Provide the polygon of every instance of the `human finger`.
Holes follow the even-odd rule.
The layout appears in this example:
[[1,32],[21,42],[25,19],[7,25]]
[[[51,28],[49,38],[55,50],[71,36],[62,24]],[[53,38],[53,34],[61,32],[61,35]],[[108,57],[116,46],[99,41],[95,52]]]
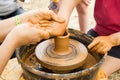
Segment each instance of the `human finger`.
[[103,47],[103,43],[102,45],[100,42],[94,46],[91,50],[96,52],[99,53],[101,52],[101,48],[102,50],[104,46]]
[[64,18],[58,16],[52,11],[50,11],[51,19],[57,22],[64,22],[65,21]]
[[39,19],[33,17],[29,17],[31,18],[28,18],[27,22],[29,22],[33,24],[37,24],[39,21]]
[[40,24],[45,23],[51,23],[53,21],[44,20],[40,20],[39,22]]
[[98,43],[99,45],[99,41],[97,40],[93,40],[92,43],[89,44],[88,47],[90,49],[97,45]]
[[109,47],[105,47],[103,50],[103,51],[105,54],[112,48]]
[[96,51],[101,54],[105,54],[104,47],[101,47]]
[[45,28],[50,26],[52,24],[40,24],[40,27],[45,27]]
[[39,29],[39,37],[43,38],[44,39],[48,39],[50,37],[50,33],[46,30],[42,29]]
[[60,36],[64,34],[66,30],[66,24],[64,23],[60,23],[54,22],[54,23],[49,26],[51,27],[47,27],[47,31],[52,35],[50,36]]

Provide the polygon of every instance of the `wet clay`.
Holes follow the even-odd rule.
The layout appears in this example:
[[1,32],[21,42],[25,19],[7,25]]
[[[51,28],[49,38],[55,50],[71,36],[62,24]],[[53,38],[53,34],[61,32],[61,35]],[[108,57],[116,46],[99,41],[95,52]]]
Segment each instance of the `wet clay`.
[[87,57],[86,62],[83,66],[83,69],[89,68],[96,64],[97,62],[97,60],[89,53]]
[[71,39],[69,39],[69,34],[65,36],[59,36],[54,38],[56,39],[50,39],[40,43],[36,48],[35,53],[37,58],[38,58],[41,65],[46,68],[52,70],[56,72],[68,72],[75,69],[80,67],[84,65],[83,64],[87,61],[86,60],[88,53],[86,48],[83,44],[78,41]]

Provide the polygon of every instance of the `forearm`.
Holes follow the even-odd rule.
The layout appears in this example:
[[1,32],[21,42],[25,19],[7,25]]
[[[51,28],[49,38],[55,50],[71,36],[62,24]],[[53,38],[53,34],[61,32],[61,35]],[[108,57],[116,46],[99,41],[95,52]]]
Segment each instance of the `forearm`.
[[1,74],[5,67],[11,56],[15,50],[16,46],[12,43],[13,42],[15,41],[10,42],[12,41],[7,42],[9,41],[7,40],[6,40],[1,44],[0,49],[0,74]]
[[11,18],[0,21],[0,26],[1,24],[0,28],[1,32],[0,30],[0,42],[2,42],[8,33],[14,28],[16,24],[15,23],[15,17],[14,17],[12,18]]
[[66,22],[67,23],[68,23],[70,16],[74,8],[81,0],[60,0],[60,5],[59,10],[57,14],[62,17],[65,18]]
[[80,17],[79,20],[80,31],[85,32],[87,32],[88,22],[88,18],[89,20],[88,15],[89,14],[80,14],[79,17]]
[[26,16],[29,15],[25,13],[27,13],[26,11],[24,14],[20,14],[17,18],[16,16],[6,19],[0,21],[0,26],[1,24],[0,28],[1,32],[0,30],[0,42],[2,42],[10,31],[16,26],[17,26],[17,22],[19,22],[15,20],[19,19],[17,20],[19,20],[20,23],[28,22],[24,20],[26,20]]
[[10,31],[16,26],[17,26],[18,22],[17,24],[18,20],[20,24],[21,23],[28,22],[26,20],[26,16],[32,17],[28,15],[30,14],[27,14],[27,12],[24,13],[17,16],[19,17],[16,17],[16,16],[6,19],[0,21],[0,26],[1,24],[0,28],[1,32],[0,30],[0,42],[2,42]]

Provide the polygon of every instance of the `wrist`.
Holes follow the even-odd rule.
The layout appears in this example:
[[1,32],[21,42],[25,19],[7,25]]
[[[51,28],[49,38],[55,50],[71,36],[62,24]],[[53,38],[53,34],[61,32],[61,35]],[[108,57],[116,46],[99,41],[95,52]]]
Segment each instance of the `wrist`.
[[120,45],[120,32],[112,34],[109,36],[111,43],[115,46],[116,46]]
[[16,16],[15,17],[15,23],[17,27],[21,22],[20,17],[19,15],[18,15]]
[[112,46],[117,46],[118,44],[117,39],[116,41],[115,37],[112,36],[114,35],[110,35],[109,37],[108,35],[108,40],[109,40]]
[[22,23],[27,22],[26,18],[27,20],[27,16],[26,13],[22,13],[24,14],[19,15],[20,23]]

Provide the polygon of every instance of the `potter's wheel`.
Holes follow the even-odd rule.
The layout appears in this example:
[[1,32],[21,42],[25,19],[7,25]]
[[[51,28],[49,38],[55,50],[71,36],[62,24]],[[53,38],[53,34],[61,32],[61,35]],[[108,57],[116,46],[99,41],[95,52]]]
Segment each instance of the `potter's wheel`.
[[86,62],[86,59],[88,54],[87,50],[83,44],[78,41],[71,39],[69,41],[69,50],[64,52],[59,52],[59,54],[56,54],[58,53],[54,50],[55,48],[55,44],[54,39],[50,39],[45,41],[44,41],[37,45],[35,53],[36,53],[36,57],[39,59],[40,63],[43,67],[47,68],[55,72],[68,72],[81,66]]
[[[86,58],[85,61],[85,63],[82,64],[84,65],[76,69],[69,72],[62,73],[58,71],[59,72],[53,71],[55,70],[45,69],[48,67],[43,67],[45,66],[41,65],[40,61],[43,61],[38,58],[40,57],[36,57],[36,47],[37,47],[43,43],[45,43],[43,42],[47,40],[44,40],[39,43],[33,45],[23,46],[17,49],[17,58],[19,62],[20,63],[23,70],[23,74],[26,79],[27,80],[95,80],[93,79],[100,65],[103,61],[104,60],[103,55],[101,55],[97,53],[91,52],[88,50],[87,60]],[[72,52],[76,52],[78,50],[79,52],[79,49],[74,49],[72,48],[77,47],[74,45],[81,45],[81,43],[86,46],[87,46],[91,43],[92,39],[91,36],[87,35],[83,33],[80,33],[79,31],[71,29],[69,29],[70,34],[70,38],[69,42],[70,44],[72,40],[73,42],[74,40],[79,41],[80,44],[71,44],[67,45],[70,47],[67,49],[72,49],[67,51],[67,52],[63,50],[63,52],[65,52],[65,55],[60,53],[61,54],[57,53],[53,53],[61,56],[66,56],[67,60],[69,60],[68,57],[71,56],[69,53],[72,50]],[[54,48],[53,44],[44,44],[47,45],[51,46],[49,48],[47,47],[46,51],[49,52],[53,51],[54,52],[53,48]],[[48,38],[48,42],[51,41],[52,41],[53,37],[52,36],[49,40]],[[56,57],[56,55],[52,55],[52,56],[52,57]],[[58,50],[56,49],[55,51],[59,51],[59,48]],[[42,47],[45,45],[42,45],[41,48],[42,50]],[[69,59],[72,59],[73,55],[72,57]],[[68,71],[70,70],[66,70],[64,71]],[[66,47],[62,48],[64,49]],[[51,56],[51,54],[49,54],[50,56]],[[82,61],[82,59],[81,61],[80,64]],[[70,66],[72,65],[67,65]],[[79,46],[78,48],[80,48]],[[39,51],[41,51],[40,49]],[[78,54],[77,52],[76,54]],[[60,63],[59,61],[58,63]],[[73,64],[72,62],[71,64]],[[84,62],[84,60],[83,61],[83,62]]]

